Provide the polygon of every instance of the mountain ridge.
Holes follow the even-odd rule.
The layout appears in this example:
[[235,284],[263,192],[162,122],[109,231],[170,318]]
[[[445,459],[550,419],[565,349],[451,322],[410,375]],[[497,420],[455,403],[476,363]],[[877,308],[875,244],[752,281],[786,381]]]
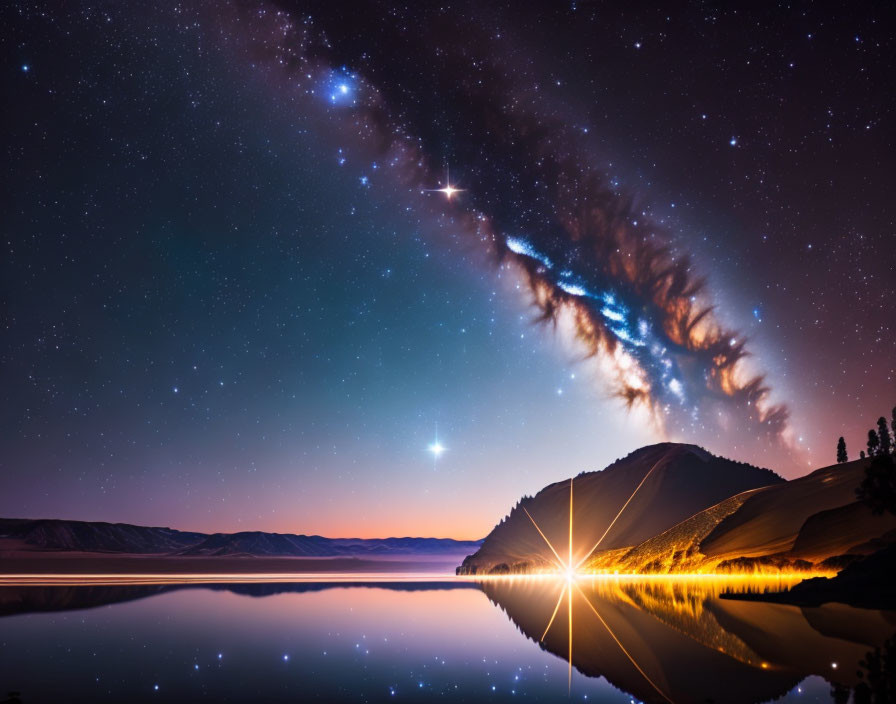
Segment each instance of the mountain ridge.
[[260,531],[244,531],[233,533],[205,533],[123,523],[95,522],[60,519],[14,519],[0,518],[0,538],[7,542],[7,548],[29,551],[106,553],[117,555],[156,555],[197,557],[210,556],[341,557],[366,556],[458,554],[477,547],[480,541],[461,541],[448,538],[396,537],[367,539],[359,538],[329,538],[317,535],[291,534]]

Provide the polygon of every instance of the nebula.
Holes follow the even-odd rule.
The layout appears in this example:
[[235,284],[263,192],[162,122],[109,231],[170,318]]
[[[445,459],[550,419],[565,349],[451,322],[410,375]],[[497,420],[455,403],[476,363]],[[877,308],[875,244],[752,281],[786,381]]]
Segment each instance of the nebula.
[[749,371],[746,337],[720,322],[704,279],[668,233],[602,170],[587,129],[530,66],[523,48],[493,29],[484,9],[478,21],[429,8],[410,8],[401,16],[374,2],[353,7],[351,12],[327,5],[253,4],[243,7],[224,34],[242,36],[253,64],[266,71],[277,91],[288,91],[298,110],[310,115],[322,129],[374,155],[401,197],[441,196],[432,192],[434,184],[444,184],[446,164],[460,172],[462,196],[444,203],[452,229],[477,246],[483,246],[496,263],[517,269],[540,320],[571,331],[587,356],[597,359],[608,389],[630,407],[645,407],[667,432],[737,430],[743,436],[766,445],[787,446],[788,409],[771,401],[771,392],[762,375]]

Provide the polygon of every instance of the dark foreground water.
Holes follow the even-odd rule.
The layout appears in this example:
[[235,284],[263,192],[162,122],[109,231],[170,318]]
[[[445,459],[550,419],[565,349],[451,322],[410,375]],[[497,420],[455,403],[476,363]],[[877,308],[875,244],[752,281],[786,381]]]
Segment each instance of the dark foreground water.
[[22,702],[313,701],[500,701],[683,702],[836,701],[860,681],[861,660],[896,631],[896,614],[832,605],[810,609],[718,598],[719,591],[745,586],[732,582],[610,579],[595,580],[513,579],[478,582],[428,581],[122,586],[0,587],[0,697]]

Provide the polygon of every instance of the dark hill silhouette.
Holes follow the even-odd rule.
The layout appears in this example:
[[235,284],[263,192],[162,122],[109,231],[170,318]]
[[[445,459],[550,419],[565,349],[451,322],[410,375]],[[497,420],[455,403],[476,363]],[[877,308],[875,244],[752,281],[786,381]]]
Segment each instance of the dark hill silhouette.
[[[663,443],[642,448],[600,471],[579,474],[574,481],[574,563],[585,559],[605,531],[600,550],[634,546],[672,527],[698,512],[744,491],[785,482],[780,476],[769,470],[715,456],[695,445]],[[569,517],[569,480],[547,486],[534,497],[525,497],[486,538],[478,552],[465,559],[458,573],[469,574],[525,570],[549,566],[557,561],[523,509],[527,510],[565,560],[568,552]],[[614,524],[614,518],[640,484],[640,488]]]
[[279,557],[293,556],[301,557],[413,555],[423,553],[432,555],[445,554],[455,554],[467,546],[477,547],[478,543],[471,541],[457,541],[450,539],[414,538],[360,539],[337,539],[314,536],[247,531],[231,534],[218,533],[207,536],[202,541],[179,552],[183,556],[229,556],[244,555]]
[[60,553],[78,552],[123,555],[196,557],[211,556],[296,557],[368,557],[461,555],[477,548],[480,542],[445,539],[404,537],[377,539],[338,538],[250,531],[231,534],[187,532],[161,527],[147,527],[128,524],[47,519],[0,519],[0,539],[4,539],[4,549],[20,554],[38,551]]
[[0,536],[19,540],[28,547],[57,551],[104,552],[140,554],[153,554],[172,553],[196,544],[206,537],[204,533],[179,531],[163,527],[149,527],[118,523],[49,519],[0,519]]

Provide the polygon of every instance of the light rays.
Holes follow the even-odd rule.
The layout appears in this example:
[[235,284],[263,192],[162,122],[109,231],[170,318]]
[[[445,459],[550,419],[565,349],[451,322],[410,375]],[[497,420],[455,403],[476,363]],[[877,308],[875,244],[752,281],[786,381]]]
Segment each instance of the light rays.
[[540,639],[538,640],[543,641],[547,635],[555,619],[561,605],[564,596],[566,592],[566,587],[564,587],[559,596],[555,608],[549,621]]
[[[607,528],[592,548],[586,552],[584,556],[574,568],[576,571],[599,546],[603,540],[615,524],[618,519],[660,462],[656,462],[644,476],[641,481],[620,509]],[[570,525],[570,546],[572,541],[571,534],[571,522]]]
[[561,573],[566,577],[553,612],[539,641],[544,641],[555,621],[564,597],[567,599],[568,637],[568,693],[571,693],[573,642],[573,586],[581,596],[622,652],[653,689],[667,702],[674,704],[673,700],[654,682],[625,647],[611,628],[586,596],[576,581],[579,568],[593,551],[597,548],[659,463],[652,466],[620,509],[595,545],[577,564],[573,565],[574,478],[570,478],[569,505],[568,555],[566,562],[561,558],[558,552],[526,508],[522,507],[536,529],[557,559]]
[[573,547],[573,479],[571,477],[570,482],[569,515],[569,529],[568,552],[568,559],[564,560],[525,507],[521,507],[552,552],[557,559],[558,568],[560,572],[566,575],[568,580],[574,579],[578,566],[574,567],[572,563]]
[[575,571],[578,567],[570,569],[572,564],[573,554],[573,479],[571,476],[570,481],[570,488],[569,523],[569,546],[567,568],[567,576],[571,579],[574,575]]
[[557,551],[538,525],[537,523],[525,507],[521,507],[528,517],[555,556],[562,571],[567,571],[567,566]]
[[[586,603],[628,659],[654,690],[668,702],[674,704],[673,700],[654,682],[640,666],[635,659],[623,645],[619,639],[594,606],[577,585],[574,585]],[[571,663],[571,646],[572,638],[570,634],[570,661]],[[570,619],[570,633],[571,633],[572,624]]]

